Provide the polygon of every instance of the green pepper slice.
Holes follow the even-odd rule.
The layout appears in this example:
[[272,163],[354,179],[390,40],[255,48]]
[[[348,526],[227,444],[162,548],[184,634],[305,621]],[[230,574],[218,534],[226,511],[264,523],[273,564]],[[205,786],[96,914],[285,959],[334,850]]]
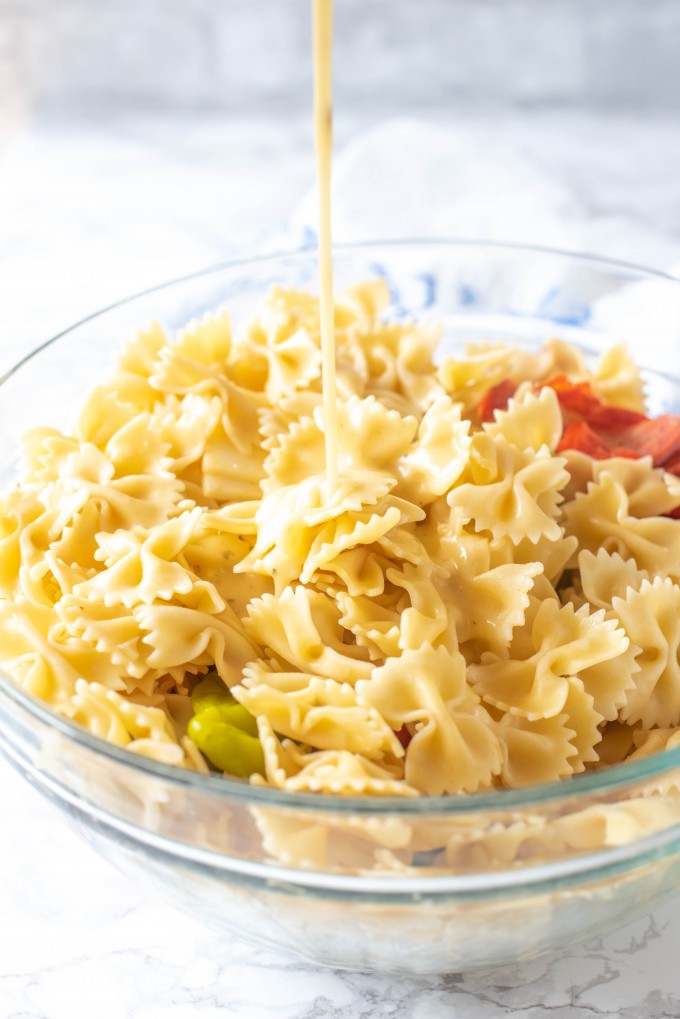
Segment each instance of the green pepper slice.
[[246,778],[255,773],[264,774],[264,757],[260,740],[222,719],[218,709],[207,709],[190,720],[187,733],[199,749],[211,763],[220,770],[236,776]]
[[234,704],[235,700],[222,680],[214,675],[209,675],[198,683],[191,695],[191,702],[195,715],[207,708],[218,707],[224,704]]
[[195,713],[188,726],[188,735],[212,765],[221,770],[240,777],[247,777],[256,772],[264,775],[264,759],[255,717],[236,700],[218,677],[213,675],[205,678],[196,686],[191,696],[192,706]]

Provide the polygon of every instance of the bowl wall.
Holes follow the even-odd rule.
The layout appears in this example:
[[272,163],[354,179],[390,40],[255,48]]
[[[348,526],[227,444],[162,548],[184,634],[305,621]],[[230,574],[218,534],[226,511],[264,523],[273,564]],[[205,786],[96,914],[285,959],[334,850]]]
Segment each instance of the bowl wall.
[[[549,951],[632,919],[677,889],[680,883],[680,752],[552,786],[453,800],[381,801],[292,796],[174,770],[100,743],[0,679],[0,748],[9,760],[65,813],[80,833],[119,867],[221,931],[308,960],[355,968],[432,974],[495,965]],[[652,412],[680,409],[680,295],[680,282],[631,267],[552,252],[493,245],[431,242],[364,246],[338,251],[335,262],[337,288],[380,274],[390,283],[391,315],[443,322],[442,350],[469,342],[502,339],[534,349],[556,334],[595,354],[616,342],[629,339],[645,369]],[[126,301],[77,325],[20,365],[0,386],[0,485],[5,488],[15,476],[22,434],[37,424],[68,428],[88,392],[109,373],[122,342],[156,319],[171,336],[193,319],[225,305],[235,322],[248,317],[271,285],[316,289],[316,253],[305,252],[214,269]]]

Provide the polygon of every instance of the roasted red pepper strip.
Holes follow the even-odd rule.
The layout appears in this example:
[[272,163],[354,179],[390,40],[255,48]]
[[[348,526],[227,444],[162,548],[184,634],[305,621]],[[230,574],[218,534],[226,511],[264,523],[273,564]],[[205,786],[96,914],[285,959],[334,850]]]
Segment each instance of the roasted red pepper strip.
[[664,470],[677,475],[680,476],[680,453],[668,460],[662,465]]
[[639,459],[643,454],[624,446],[614,446],[610,448],[608,456],[614,458]]
[[[680,415],[666,414],[652,419],[637,411],[604,403],[594,392],[589,381],[574,382],[561,372],[535,386],[537,392],[547,386],[554,390],[560,403],[565,426],[557,452],[574,449],[600,460],[615,457],[635,459],[650,456],[655,467],[661,467],[680,476]],[[490,389],[479,403],[478,411],[481,421],[492,421],[494,410],[505,407],[517,388],[514,382],[507,380]],[[680,515],[680,508],[671,515]]]
[[569,415],[575,415],[579,417],[589,419],[592,413],[602,406],[601,401],[593,392],[589,382],[574,383],[565,374],[558,374],[537,385],[538,390],[548,386],[556,392],[563,411],[567,411]]
[[605,404],[596,396],[588,382],[573,383],[561,373],[538,385],[538,390],[549,385],[556,393],[562,409],[566,427],[558,451],[563,451],[570,448],[579,450],[597,459],[612,457],[640,458],[651,455],[655,467],[665,466],[667,462],[680,454],[680,415],[666,414],[654,419],[647,418],[644,414],[624,408]]
[[538,385],[539,390],[547,386],[554,388],[567,422],[574,419],[585,419],[592,428],[609,432],[617,432],[647,420],[644,414],[621,407],[608,405],[602,402],[592,390],[590,383],[586,381],[577,383],[570,381],[565,375],[559,374]]
[[478,408],[478,415],[481,422],[490,422],[494,420],[494,410],[506,410],[508,405],[509,401],[515,393],[518,384],[508,379],[490,388],[483,397],[479,403]]
[[403,748],[406,750],[412,738],[411,734],[404,724],[399,730],[395,731],[395,735],[396,735]]
[[611,450],[585,421],[569,423],[565,429],[557,449],[558,454],[567,450],[576,450],[586,454],[596,460],[607,459],[612,456]]
[[662,466],[680,453],[680,416],[676,415],[666,414],[654,419],[645,419],[629,428],[623,430],[618,434],[617,438],[622,444],[636,452],[638,456],[651,456],[655,467]]
[[[662,465],[664,470],[665,470],[680,477],[680,452]],[[667,514],[668,516],[676,519],[680,519],[680,505],[676,509]]]
[[588,418],[589,423],[594,427],[600,430],[610,432],[618,432],[649,421],[644,414],[624,408],[600,403],[599,407],[595,408]]

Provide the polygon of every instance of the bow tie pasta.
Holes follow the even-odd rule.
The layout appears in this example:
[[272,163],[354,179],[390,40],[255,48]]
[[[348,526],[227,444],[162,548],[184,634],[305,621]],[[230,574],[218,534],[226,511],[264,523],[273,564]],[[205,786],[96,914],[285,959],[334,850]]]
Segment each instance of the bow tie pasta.
[[386,285],[372,280],[336,297],[339,485],[329,493],[325,474],[318,302],[309,294],[274,288],[251,320],[234,329],[224,310],[193,323],[173,339],[156,324],[126,347],[114,375],[87,399],[70,436],[42,427],[26,436],[22,479],[3,496],[0,520],[0,663],[23,688],[103,739],[169,765],[219,771],[283,790],[348,795],[452,795],[545,782],[677,745],[680,738],[680,417],[646,417],[640,374],[623,347],[615,347],[592,369],[578,350],[557,339],[535,352],[499,344],[480,344],[434,362],[441,331],[430,325],[390,320]]

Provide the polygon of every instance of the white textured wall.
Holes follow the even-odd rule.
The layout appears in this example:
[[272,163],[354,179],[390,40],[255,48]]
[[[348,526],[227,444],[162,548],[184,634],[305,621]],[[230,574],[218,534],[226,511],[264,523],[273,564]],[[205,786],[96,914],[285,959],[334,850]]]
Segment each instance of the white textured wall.
[[[601,108],[680,109],[680,0],[336,0],[338,100],[378,111],[450,104],[573,105]],[[133,105],[137,110],[240,109],[249,112],[306,103],[309,89],[310,0],[0,0],[0,106],[18,105],[50,114],[101,113]]]

